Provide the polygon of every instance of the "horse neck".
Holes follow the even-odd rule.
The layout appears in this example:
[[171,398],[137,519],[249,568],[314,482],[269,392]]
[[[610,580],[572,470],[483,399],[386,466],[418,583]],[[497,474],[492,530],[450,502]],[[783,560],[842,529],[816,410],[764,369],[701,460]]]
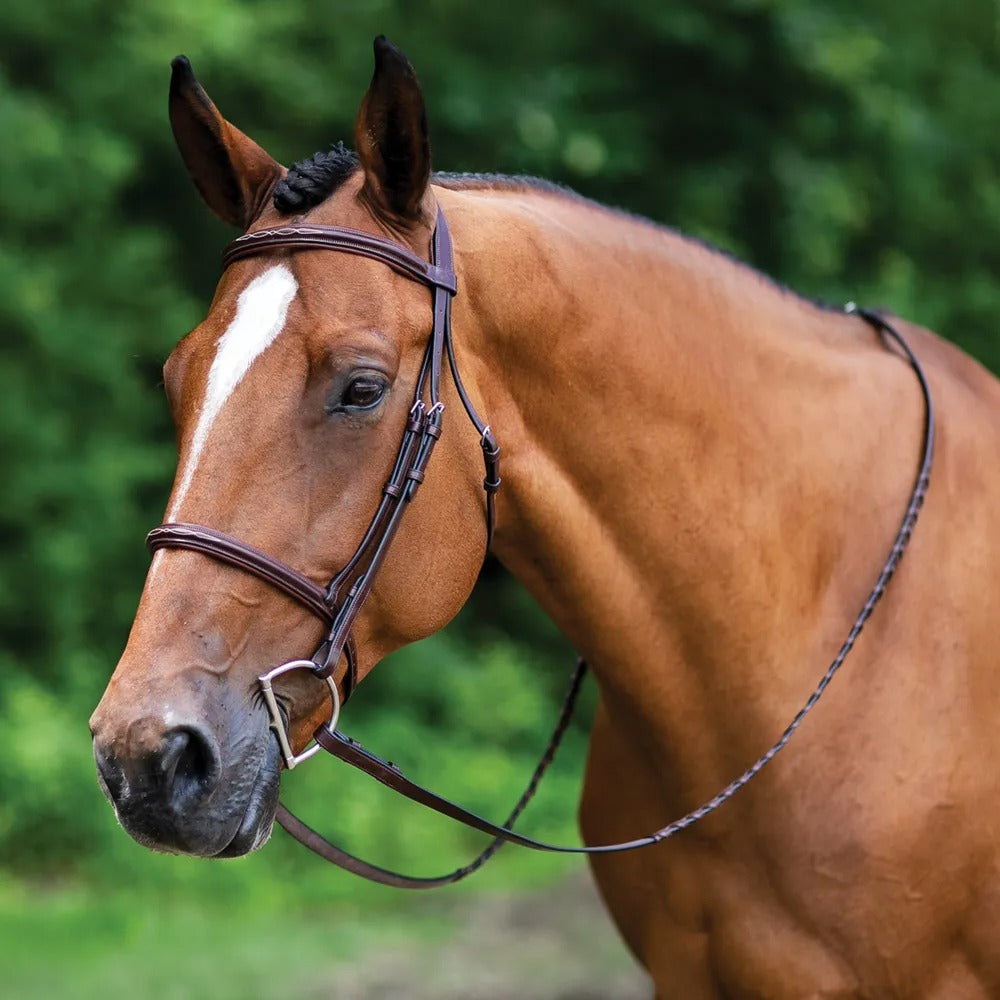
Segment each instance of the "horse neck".
[[[719,254],[660,228],[560,195],[529,191],[445,191],[441,196],[452,225],[463,285],[454,320],[458,347],[505,453],[495,551],[595,667],[604,693],[639,712],[668,681],[678,713],[734,684],[758,701],[782,685],[773,673],[788,621],[821,629],[829,607],[863,598],[868,561],[844,567],[850,540],[864,512],[838,496],[845,476],[904,506],[911,471],[892,471],[878,455],[892,424],[871,416],[879,396],[900,397],[900,365],[880,349],[866,325],[808,303]],[[787,677],[791,690],[802,691],[802,674]],[[860,355],[866,367],[863,386],[855,378]]]

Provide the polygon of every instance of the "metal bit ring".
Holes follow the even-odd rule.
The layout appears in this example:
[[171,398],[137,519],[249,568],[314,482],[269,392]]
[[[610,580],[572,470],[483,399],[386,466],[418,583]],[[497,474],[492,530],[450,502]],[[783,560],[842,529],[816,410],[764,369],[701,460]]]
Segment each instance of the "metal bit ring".
[[[272,669],[258,678],[270,717],[270,728],[275,732],[286,768],[290,770],[311,757],[321,748],[315,741],[297,756],[292,750],[288,733],[275,696],[272,685],[273,679],[294,670],[308,670],[315,675],[317,664],[311,659],[298,659],[287,662]],[[341,701],[338,687],[331,675],[324,679],[330,690],[333,704],[331,718],[327,725],[332,732],[336,730],[341,708]]]

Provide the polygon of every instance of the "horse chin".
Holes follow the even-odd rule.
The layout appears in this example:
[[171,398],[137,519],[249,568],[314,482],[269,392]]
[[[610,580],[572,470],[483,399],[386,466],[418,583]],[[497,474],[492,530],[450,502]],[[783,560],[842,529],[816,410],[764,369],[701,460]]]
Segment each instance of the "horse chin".
[[270,731],[257,778],[250,790],[248,802],[240,823],[233,837],[225,847],[213,856],[219,858],[230,858],[243,856],[257,850],[265,844],[271,835],[278,803],[281,769],[281,756],[279,744],[274,734]]

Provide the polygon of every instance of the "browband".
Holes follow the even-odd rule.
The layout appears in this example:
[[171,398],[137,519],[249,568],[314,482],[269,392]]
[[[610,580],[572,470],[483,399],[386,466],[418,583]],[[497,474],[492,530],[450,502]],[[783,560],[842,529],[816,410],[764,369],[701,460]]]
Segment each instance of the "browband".
[[[232,241],[223,253],[222,266],[224,270],[237,260],[271,249],[328,249],[367,257],[382,262],[400,273],[428,286],[441,288],[454,296],[457,292],[457,283],[450,259],[442,265],[424,260],[400,244],[356,230],[340,227],[311,225],[274,227],[247,233]],[[438,229],[444,216],[439,213]]]

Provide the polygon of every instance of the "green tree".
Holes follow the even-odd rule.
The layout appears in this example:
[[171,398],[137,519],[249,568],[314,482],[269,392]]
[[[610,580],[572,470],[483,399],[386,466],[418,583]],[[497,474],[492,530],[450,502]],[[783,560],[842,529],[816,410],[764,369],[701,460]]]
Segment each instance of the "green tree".
[[[216,279],[218,252],[231,235],[201,208],[173,148],[164,110],[169,58],[184,50],[224,113],[287,163],[349,136],[357,103],[371,73],[371,36],[384,31],[405,48],[425,83],[437,166],[446,169],[537,173],[717,243],[806,294],[886,305],[955,339],[997,369],[1000,253],[1000,135],[991,118],[1000,98],[994,13],[987,4],[956,6],[935,0],[914,9],[876,0],[860,11],[844,0],[776,0],[515,2],[475,7],[457,0],[318,3],[307,0],[180,0],[167,6],[146,0],[40,0],[0,8],[0,448],[5,459],[0,514],[0,863],[51,870],[116,847],[118,835],[95,788],[85,721],[123,644],[146,564],[140,538],[162,513],[173,465],[172,437],[159,387],[160,367],[174,342],[200,319]],[[448,664],[447,678],[391,669],[367,685],[360,714],[392,740],[475,741],[500,698],[482,697],[521,639],[554,656],[566,651],[505,578],[492,571],[472,609],[495,614],[491,624],[468,614],[435,654]],[[529,760],[531,739],[510,717],[494,735],[517,752],[476,757],[478,765],[512,773]],[[373,800],[361,790],[331,823],[372,831]],[[473,639],[491,647],[470,685],[463,662]],[[550,705],[531,696],[522,713],[539,733]],[[550,821],[571,811],[571,783],[561,787]],[[389,861],[414,846],[392,843]]]

